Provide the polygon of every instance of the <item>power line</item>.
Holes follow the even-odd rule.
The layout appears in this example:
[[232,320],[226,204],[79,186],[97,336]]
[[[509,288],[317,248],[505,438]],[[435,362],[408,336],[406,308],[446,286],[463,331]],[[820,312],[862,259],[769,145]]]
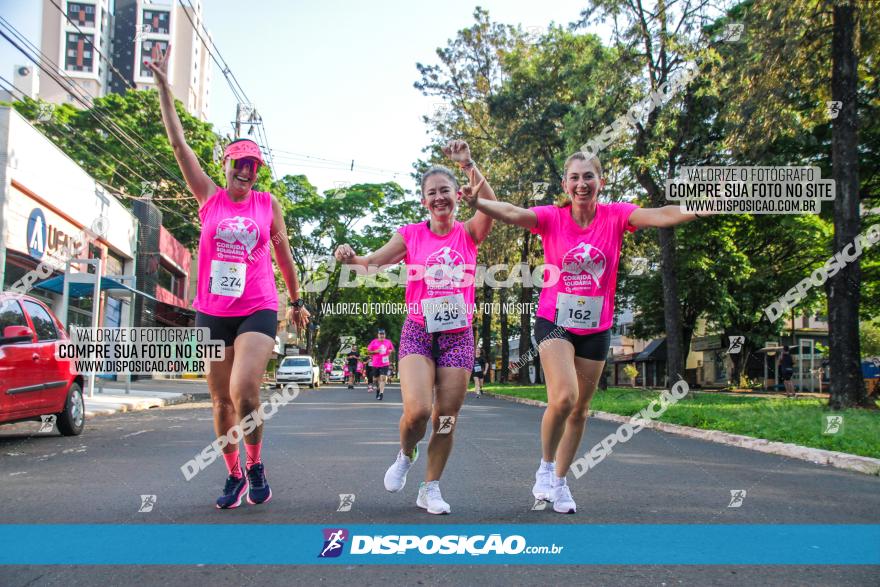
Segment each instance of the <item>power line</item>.
[[[84,140],[118,164],[123,167],[129,172],[136,177],[147,183],[152,183],[124,162],[120,160],[110,153],[94,140],[79,133],[68,125],[59,123],[52,120],[52,126],[59,132],[67,132],[70,136],[74,137],[78,140]],[[113,194],[132,200],[138,199],[134,197],[108,185],[95,178],[92,178],[104,189]],[[29,98],[24,92],[4,77],[0,75],[0,80],[8,86],[10,93],[14,98],[14,92],[18,92],[23,98]],[[158,206],[162,211],[178,217],[186,224],[190,224],[191,220],[178,211],[162,206]],[[114,171],[103,159],[99,159],[100,163],[112,171]]]
[[[180,0],[181,7],[187,19],[202,42],[212,59],[220,69],[236,100],[241,104],[252,104],[243,88],[231,70],[215,42],[210,37],[206,40],[202,34],[201,29],[189,14],[190,9],[195,16],[196,11],[190,0]],[[275,172],[275,163],[271,148],[269,148],[264,124],[261,116],[257,114],[259,120],[255,125],[259,134],[262,130],[262,141],[266,146],[267,156],[273,180],[278,181]]]
[[408,175],[412,173],[411,171],[404,171],[385,168],[359,164],[352,160],[341,160],[329,159],[317,156],[276,149],[275,152],[280,153],[279,158],[289,160],[308,160],[335,165],[346,168],[351,171],[360,170],[364,172],[371,171],[379,172],[396,175]]
[[[63,82],[51,69],[47,69],[34,54],[39,54],[43,60],[55,69],[61,70],[60,66],[43,53],[13,26],[0,15],[0,23],[21,41],[30,47],[36,52],[32,55],[1,30],[0,34],[24,55],[72,96],[95,120],[107,132],[119,140],[123,147],[134,153],[138,150],[142,153],[170,178],[186,188],[185,182],[151,154],[143,145],[147,142],[140,136],[140,143],[134,139],[114,121],[105,115],[106,124],[96,112],[100,113],[100,109],[93,106],[95,97],[79,85],[69,76],[62,72]],[[86,98],[76,92],[84,94]],[[86,100],[87,97],[91,103]]]
[[[186,8],[188,7],[196,15],[196,11],[190,0],[180,0],[181,6],[187,19],[215,62],[221,70],[237,100],[243,103],[249,104],[250,100],[237,80],[214,42],[211,38],[209,43],[203,36],[200,29],[193,20]],[[210,50],[213,45],[214,51]],[[186,1],[186,6],[183,5]]]

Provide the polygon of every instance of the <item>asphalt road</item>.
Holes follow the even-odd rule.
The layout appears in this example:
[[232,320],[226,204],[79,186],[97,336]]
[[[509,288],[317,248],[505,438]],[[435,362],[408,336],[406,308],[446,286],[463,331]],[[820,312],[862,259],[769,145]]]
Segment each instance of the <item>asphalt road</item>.
[[[219,512],[213,506],[226,474],[221,460],[186,483],[179,468],[212,440],[210,403],[202,402],[91,419],[82,437],[36,434],[37,422],[0,427],[0,488],[3,524],[215,524],[658,524],[880,524],[880,479],[790,459],[644,430],[585,476],[569,482],[579,507],[577,515],[556,515],[550,508],[535,512],[530,491],[540,452],[538,431],[542,409],[494,399],[469,396],[457,424],[456,445],[441,484],[444,498],[453,506],[451,516],[431,516],[414,506],[418,484],[425,467],[424,449],[402,494],[388,494],[381,485],[384,472],[394,459],[398,448],[397,424],[401,411],[399,387],[390,385],[383,402],[377,402],[364,388],[325,387],[306,391],[269,421],[262,454],[274,496],[269,504]],[[0,585],[261,585],[357,584],[362,585],[523,585],[527,584],[730,585],[878,585],[880,568],[863,566],[533,566],[340,566],[336,567],[227,565],[223,566],[0,566]],[[616,428],[614,423],[591,420],[582,448],[582,453]],[[356,495],[351,512],[338,512],[339,493]],[[741,507],[730,509],[730,491],[741,489],[748,491]],[[157,496],[153,512],[138,512],[143,493]],[[54,545],[58,548],[99,549],[100,544]],[[224,548],[247,548],[247,537],[241,543]]]

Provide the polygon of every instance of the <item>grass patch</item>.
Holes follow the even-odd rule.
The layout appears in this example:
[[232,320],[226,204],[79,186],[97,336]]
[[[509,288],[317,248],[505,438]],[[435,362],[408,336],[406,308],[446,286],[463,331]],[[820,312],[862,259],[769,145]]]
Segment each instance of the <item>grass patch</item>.
[[[659,421],[711,430],[717,430],[771,440],[871,457],[880,458],[880,413],[856,408],[833,413],[825,407],[823,400],[808,398],[801,399],[746,397],[724,394],[691,393],[666,411]],[[591,409],[623,415],[633,415],[659,396],[660,391],[625,388],[610,388],[597,391],[591,404]],[[498,384],[484,385],[485,391],[519,397],[546,401],[546,388],[542,385],[522,386]],[[826,422],[825,415],[843,415],[843,429],[835,435],[823,434]]]

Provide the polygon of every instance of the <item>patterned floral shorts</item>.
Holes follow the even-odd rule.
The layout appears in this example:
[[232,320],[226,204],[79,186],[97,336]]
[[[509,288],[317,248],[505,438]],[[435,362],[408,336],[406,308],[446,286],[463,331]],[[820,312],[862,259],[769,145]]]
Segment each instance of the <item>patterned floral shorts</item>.
[[475,354],[474,339],[471,329],[462,332],[446,334],[440,333],[437,337],[437,346],[439,351],[436,358],[432,354],[433,335],[426,332],[425,327],[412,320],[408,317],[403,325],[399,347],[398,355],[400,359],[410,354],[418,354],[432,359],[437,367],[452,367],[466,369],[470,371],[473,367]]

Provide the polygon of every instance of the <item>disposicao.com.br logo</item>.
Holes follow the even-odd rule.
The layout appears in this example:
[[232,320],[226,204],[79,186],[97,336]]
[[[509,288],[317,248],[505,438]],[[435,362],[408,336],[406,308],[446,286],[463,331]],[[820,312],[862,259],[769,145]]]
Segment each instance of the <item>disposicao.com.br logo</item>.
[[505,537],[497,533],[486,535],[403,535],[350,535],[346,529],[324,529],[323,544],[319,558],[338,557],[342,552],[346,541],[350,542],[349,555],[403,555],[410,554],[433,555],[469,555],[473,556],[488,555],[553,554],[560,554],[565,546],[550,545],[528,546],[524,536],[514,534]]

